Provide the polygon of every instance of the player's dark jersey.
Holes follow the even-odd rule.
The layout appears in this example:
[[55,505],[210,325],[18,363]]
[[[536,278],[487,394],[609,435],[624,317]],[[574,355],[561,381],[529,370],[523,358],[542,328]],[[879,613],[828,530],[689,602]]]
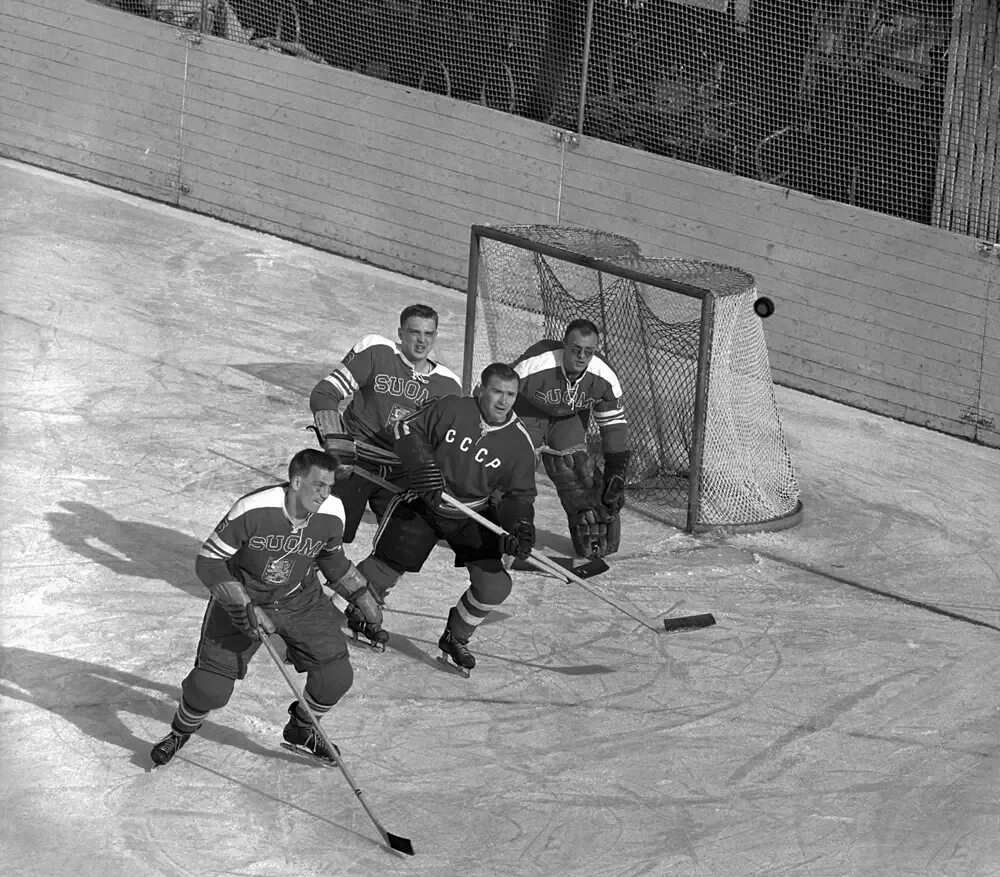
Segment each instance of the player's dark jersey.
[[[476,398],[451,396],[437,400],[395,426],[396,451],[404,465],[411,466],[432,459],[442,468],[448,494],[475,508],[485,505],[491,493],[498,491],[501,497],[501,515],[516,520],[533,520],[533,501],[536,495],[534,448],[530,437],[523,425],[513,413],[503,425],[489,425],[484,421]],[[445,513],[454,514],[446,504],[442,509]]]
[[196,573],[206,586],[234,579],[242,583],[253,603],[264,604],[283,598],[313,578],[312,568],[314,561],[329,581],[337,581],[348,571],[351,565],[343,550],[342,541],[344,521],[343,504],[332,495],[301,525],[295,527],[284,509],[287,484],[261,488],[244,496],[237,501],[203,544],[196,559]]
[[515,411],[523,416],[543,414],[551,418],[560,418],[575,415],[587,416],[591,411],[602,436],[605,450],[624,450],[628,447],[627,422],[622,403],[622,388],[618,377],[607,362],[599,353],[595,353],[585,372],[571,382],[563,368],[563,343],[555,340],[542,340],[528,348],[512,366],[521,378]]
[[346,397],[354,396],[342,415],[345,429],[354,438],[391,451],[393,444],[392,428],[395,423],[411,415],[432,399],[461,394],[461,385],[455,373],[441,364],[428,360],[432,370],[427,374],[418,373],[411,362],[402,355],[398,345],[379,335],[366,335],[345,356],[341,364],[315,387],[310,398],[311,411],[337,408]]

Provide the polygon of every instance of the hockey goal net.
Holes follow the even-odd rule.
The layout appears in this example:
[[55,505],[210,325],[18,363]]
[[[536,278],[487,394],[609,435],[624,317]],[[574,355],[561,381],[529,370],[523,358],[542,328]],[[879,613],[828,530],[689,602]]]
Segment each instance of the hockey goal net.
[[[734,267],[702,261],[643,258],[638,245],[626,237],[574,226],[472,227],[463,372],[467,393],[484,367],[492,361],[512,362],[531,344],[543,338],[561,339],[567,322],[583,316],[602,330],[601,349],[622,382],[632,453],[627,480],[630,507],[690,532],[781,529],[795,525],[802,515],[797,482],[780,421],[761,321],[753,309],[757,296],[754,277]],[[590,449],[599,456],[601,443],[591,423]]]

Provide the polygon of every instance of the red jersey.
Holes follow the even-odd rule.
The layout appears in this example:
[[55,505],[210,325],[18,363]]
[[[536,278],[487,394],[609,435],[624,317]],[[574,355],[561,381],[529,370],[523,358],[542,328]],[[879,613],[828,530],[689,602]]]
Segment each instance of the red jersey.
[[595,353],[586,370],[574,380],[569,379],[563,367],[563,342],[554,340],[542,340],[528,348],[512,366],[521,378],[515,411],[526,416],[543,414],[552,419],[592,413],[600,431],[605,451],[621,452],[628,449],[627,421],[622,404],[622,387],[616,374],[600,353]]
[[455,373],[441,364],[428,360],[431,369],[427,374],[417,372],[414,366],[400,351],[399,345],[379,335],[366,335],[343,357],[342,364],[316,385],[310,397],[311,411],[335,409],[349,396],[354,396],[343,414],[344,427],[352,438],[390,451],[393,446],[392,426],[397,422],[409,416],[433,399],[461,394],[461,384]]
[[314,562],[329,581],[338,581],[352,566],[343,550],[344,509],[340,499],[332,495],[300,526],[294,526],[285,509],[285,491],[288,484],[260,488],[242,497],[231,508],[202,546],[196,559],[196,574],[206,586],[235,579],[243,584],[252,602],[262,604],[281,599],[316,577],[310,573]]
[[[535,455],[532,441],[525,427],[513,413],[504,424],[487,425],[474,396],[449,396],[435,401],[395,426],[396,452],[405,466],[413,466],[432,459],[443,469],[447,493],[474,508],[484,506],[494,491],[500,492],[502,521],[533,520],[533,503],[537,492],[535,482]],[[451,515],[456,513],[445,504],[439,511]]]

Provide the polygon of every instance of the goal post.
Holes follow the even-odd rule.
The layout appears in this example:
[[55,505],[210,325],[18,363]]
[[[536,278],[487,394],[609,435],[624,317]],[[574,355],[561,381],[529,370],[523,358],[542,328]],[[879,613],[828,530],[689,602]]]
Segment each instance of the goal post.
[[[601,351],[621,380],[630,436],[631,458],[627,475],[629,507],[690,532],[777,530],[796,525],[803,515],[796,478],[780,422],[761,321],[753,310],[757,295],[754,277],[738,268],[704,261],[644,257],[637,243],[624,236],[593,229],[562,225],[475,226],[471,232],[463,368],[464,391],[469,392],[483,368],[492,361],[513,362],[528,346],[544,338],[561,339],[567,322],[582,316],[601,328]],[[599,437],[592,422],[588,445],[596,457],[600,455]]]

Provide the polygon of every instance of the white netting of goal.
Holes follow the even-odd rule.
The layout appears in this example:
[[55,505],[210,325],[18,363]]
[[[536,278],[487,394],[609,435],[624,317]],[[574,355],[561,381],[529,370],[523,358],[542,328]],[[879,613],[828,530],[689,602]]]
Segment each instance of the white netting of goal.
[[[491,361],[513,361],[531,344],[543,338],[560,339],[568,321],[581,317],[594,321],[602,330],[602,351],[622,380],[632,455],[628,476],[630,506],[692,532],[715,529],[780,529],[797,523],[801,513],[797,482],[780,421],[761,322],[753,307],[758,294],[752,275],[730,266],[694,260],[644,258],[634,240],[601,231],[568,226],[508,226],[497,228],[476,227],[470,276],[470,316],[466,329],[465,374],[470,382]],[[596,456],[600,454],[599,436],[592,430],[590,445]],[[707,314],[701,301],[711,298]],[[699,394],[699,362],[703,372]]]

